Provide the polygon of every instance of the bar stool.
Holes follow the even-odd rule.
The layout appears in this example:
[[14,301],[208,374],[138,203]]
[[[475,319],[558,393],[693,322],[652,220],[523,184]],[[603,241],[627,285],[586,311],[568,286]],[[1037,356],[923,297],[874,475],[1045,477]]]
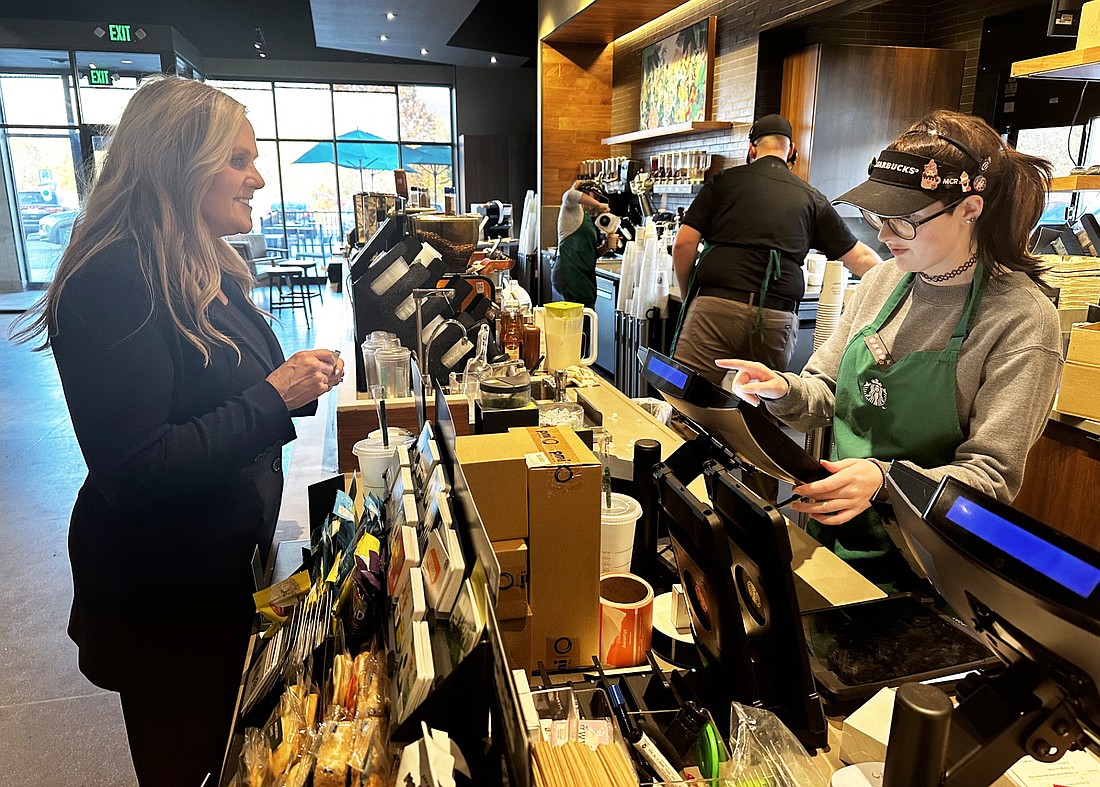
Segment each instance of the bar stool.
[[[260,274],[267,277],[268,289],[268,309],[273,313],[279,310],[301,308],[307,327],[311,326],[312,309],[311,298],[301,266],[281,264],[265,267]],[[278,288],[278,297],[274,293],[274,288]]]
[[[316,260],[300,259],[287,259],[279,261],[278,265],[296,267],[300,269],[303,277],[302,282],[304,295],[311,300],[314,297],[318,297],[323,304],[323,292],[324,286],[323,279],[316,275],[318,264]],[[311,284],[307,279],[307,273],[309,279],[314,279],[317,286],[317,291],[313,290]]]

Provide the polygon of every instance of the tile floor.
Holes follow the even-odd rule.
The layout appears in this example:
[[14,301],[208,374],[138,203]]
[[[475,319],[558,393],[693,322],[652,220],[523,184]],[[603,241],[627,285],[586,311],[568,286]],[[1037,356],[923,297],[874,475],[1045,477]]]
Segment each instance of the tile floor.
[[[77,670],[77,651],[65,633],[72,588],[65,540],[70,510],[86,470],[73,435],[55,366],[48,353],[33,353],[27,345],[14,346],[6,337],[14,317],[41,293],[0,294],[0,424],[0,596],[8,611],[0,616],[0,784],[10,787],[97,785],[121,787],[137,784],[130,761],[118,697],[89,684]],[[299,439],[286,448],[287,486],[277,539],[301,539],[306,518],[306,485],[331,474],[335,467],[335,395],[327,395],[317,417],[298,420]],[[350,330],[351,321],[346,299],[327,289],[323,306],[314,300],[316,320],[307,328],[299,312],[282,311],[274,326],[286,354],[314,347],[338,347]]]

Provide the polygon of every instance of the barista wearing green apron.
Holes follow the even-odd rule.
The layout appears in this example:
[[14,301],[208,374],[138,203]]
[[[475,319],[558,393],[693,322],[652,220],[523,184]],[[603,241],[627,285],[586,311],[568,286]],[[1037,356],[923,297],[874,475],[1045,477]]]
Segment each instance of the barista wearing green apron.
[[593,181],[578,181],[563,196],[558,222],[558,257],[552,271],[552,283],[563,299],[590,307],[594,306],[596,298],[596,261],[618,238],[612,234],[602,245],[598,239],[600,234],[593,220],[593,215],[608,212],[607,198]]
[[908,587],[913,577],[887,528],[889,508],[871,508],[872,500],[886,502],[886,476],[891,462],[902,462],[937,479],[947,475],[1009,503],[1020,489],[1028,450],[1048,420],[1060,373],[1061,343],[1056,309],[1039,288],[1041,263],[1027,252],[1028,229],[1037,223],[1044,201],[1050,164],[1007,147],[984,120],[940,109],[921,120],[872,161],[868,180],[836,200],[858,207],[894,257],[867,274],[847,305],[835,333],[815,352],[800,375],[780,373],[748,360],[719,360],[719,367],[737,369],[733,390],[754,404],[765,399],[770,412],[801,431],[831,424],[835,438],[830,460],[824,461],[831,477],[792,489],[801,499],[791,507],[812,517],[809,532],[885,590]]

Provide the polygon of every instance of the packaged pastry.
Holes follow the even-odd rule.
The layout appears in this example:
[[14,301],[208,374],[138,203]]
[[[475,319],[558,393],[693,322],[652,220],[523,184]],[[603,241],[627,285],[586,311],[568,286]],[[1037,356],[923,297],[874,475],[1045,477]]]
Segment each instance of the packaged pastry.
[[314,768],[314,787],[345,787],[346,777],[357,725],[353,722],[329,722],[324,725],[323,736],[316,754],[316,760]]

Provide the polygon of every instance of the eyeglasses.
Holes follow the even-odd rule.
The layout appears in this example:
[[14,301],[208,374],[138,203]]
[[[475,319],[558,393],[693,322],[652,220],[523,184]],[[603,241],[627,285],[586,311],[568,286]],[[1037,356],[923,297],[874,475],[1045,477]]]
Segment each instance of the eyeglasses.
[[947,205],[936,213],[916,221],[908,218],[898,217],[885,218],[861,208],[860,212],[867,223],[875,229],[880,230],[885,223],[893,233],[903,240],[911,240],[915,237],[918,227],[954,209],[962,200],[960,199]]

